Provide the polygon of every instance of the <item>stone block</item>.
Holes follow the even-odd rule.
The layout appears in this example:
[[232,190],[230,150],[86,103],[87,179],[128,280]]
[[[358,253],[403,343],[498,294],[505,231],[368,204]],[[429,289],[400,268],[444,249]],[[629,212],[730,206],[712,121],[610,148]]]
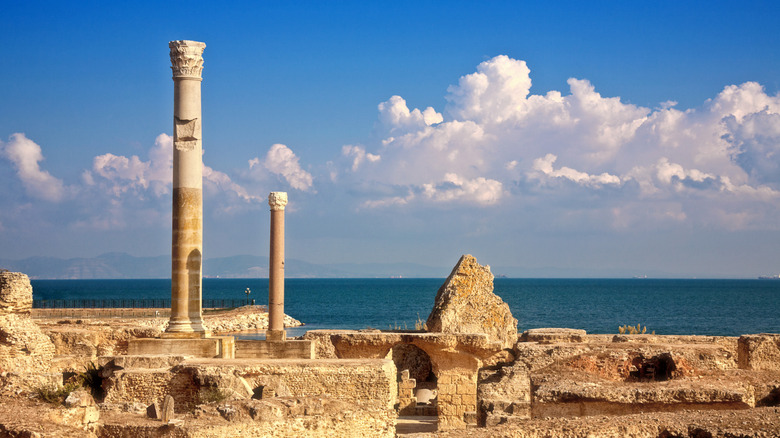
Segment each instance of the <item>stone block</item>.
[[184,356],[182,355],[205,358],[232,358],[234,355],[234,339],[231,335],[222,337],[196,338],[193,339],[179,338],[137,338],[128,340],[128,356],[159,355],[163,355],[168,354],[173,355]]
[[315,346],[313,341],[309,340],[266,341],[242,340],[237,340],[236,347],[235,358],[240,359],[314,359],[315,355]]
[[576,343],[585,342],[587,334],[585,330],[564,328],[538,328],[525,331],[520,337],[520,341],[529,342],[536,342],[542,344],[569,343]]
[[55,346],[52,342],[30,318],[30,312],[32,301],[32,289],[29,279],[25,274],[5,271],[0,273],[0,370],[17,373],[31,373],[48,371],[55,353]]
[[155,419],[161,419],[161,413],[162,415],[161,407],[157,401],[155,401],[146,408],[146,414],[148,418]]
[[738,367],[741,369],[754,370],[780,370],[780,334],[758,334],[754,335],[743,335],[738,340]]
[[95,406],[96,404],[91,394],[84,388],[80,388],[75,390],[69,394],[64,403],[66,407],[72,408],[77,407],[82,407]]
[[119,369],[152,369],[169,368],[178,365],[188,358],[194,357],[193,356],[177,355],[168,355],[161,354],[157,355],[137,355],[105,356],[98,358],[98,364],[104,368]]
[[458,333],[479,333],[488,335],[489,341],[498,342],[505,348],[510,348],[517,342],[517,321],[512,315],[508,305],[499,297],[493,293],[493,275],[490,271],[490,267],[479,265],[472,255],[463,255],[437,293],[433,309],[426,322],[427,330],[431,332]]
[[174,398],[170,395],[166,395],[166,396],[163,402],[162,407],[160,418],[163,423],[167,423],[173,419],[174,411]]
[[11,314],[11,313],[29,315],[32,307],[32,287],[27,275],[17,272],[11,272],[5,271],[0,273],[0,315]]

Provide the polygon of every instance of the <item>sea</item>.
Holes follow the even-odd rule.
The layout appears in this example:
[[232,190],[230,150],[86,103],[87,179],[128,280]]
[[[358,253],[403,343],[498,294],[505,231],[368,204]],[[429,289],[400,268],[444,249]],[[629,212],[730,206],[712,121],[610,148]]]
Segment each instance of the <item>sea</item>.
[[[520,331],[532,328],[559,327],[583,329],[592,334],[618,333],[619,326],[640,324],[656,334],[675,335],[688,334],[730,336],[758,333],[780,333],[780,280],[634,279],[527,279],[495,278],[493,291],[509,305]],[[432,309],[437,290],[445,280],[441,278],[374,278],[370,279],[285,279],[285,313],[303,322],[305,326],[287,331],[289,335],[297,336],[313,329],[414,329],[417,321],[425,321]],[[113,300],[132,299],[170,299],[170,279],[124,280],[32,280],[34,300],[93,299]],[[203,299],[254,299],[257,304],[268,304],[268,279],[223,279],[205,278],[203,282]]]

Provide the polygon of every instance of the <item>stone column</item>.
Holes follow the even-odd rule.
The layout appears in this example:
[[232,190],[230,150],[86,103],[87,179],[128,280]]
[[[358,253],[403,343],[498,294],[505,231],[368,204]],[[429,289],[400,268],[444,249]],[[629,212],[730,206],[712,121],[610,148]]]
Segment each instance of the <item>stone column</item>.
[[286,333],[284,329],[284,254],[285,247],[284,238],[284,215],[287,202],[287,192],[270,192],[268,200],[271,209],[270,234],[269,286],[269,325],[266,335],[266,340],[277,341],[286,339]]
[[201,288],[202,284],[202,194],[201,89],[204,43],[194,41],[181,40],[169,42],[174,84],[174,127],[172,230],[172,268],[171,317],[164,337],[202,337],[206,334],[202,322]]

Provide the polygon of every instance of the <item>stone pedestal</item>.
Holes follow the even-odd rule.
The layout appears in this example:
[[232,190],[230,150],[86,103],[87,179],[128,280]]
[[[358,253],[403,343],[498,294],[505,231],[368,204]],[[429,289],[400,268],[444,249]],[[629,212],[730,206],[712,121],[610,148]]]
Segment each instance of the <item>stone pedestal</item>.
[[172,339],[168,338],[136,338],[128,340],[128,355],[132,356],[165,355],[182,355],[203,358],[218,358],[231,359],[235,357],[235,338],[232,336],[216,336],[209,337],[186,339],[176,338]]
[[172,269],[171,316],[168,328],[162,336],[168,338],[199,338],[206,335],[202,322],[201,288],[202,284],[202,150],[201,89],[204,43],[183,40],[169,42],[174,84],[174,127],[172,229]]
[[270,192],[268,200],[271,211],[269,274],[269,324],[266,336],[267,341],[286,341],[286,333],[284,329],[284,245],[284,215],[287,202],[287,192]]

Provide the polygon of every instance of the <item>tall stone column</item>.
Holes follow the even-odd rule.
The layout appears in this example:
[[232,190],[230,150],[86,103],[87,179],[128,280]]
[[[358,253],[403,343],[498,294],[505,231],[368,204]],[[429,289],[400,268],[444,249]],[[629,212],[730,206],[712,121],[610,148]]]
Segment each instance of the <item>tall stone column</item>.
[[271,209],[269,275],[269,325],[266,335],[266,340],[286,340],[286,334],[284,327],[284,254],[285,247],[284,236],[284,215],[287,202],[287,192],[270,192],[268,200]]
[[181,40],[169,42],[174,84],[174,127],[172,230],[172,268],[171,317],[164,337],[205,337],[205,330],[202,324],[202,270],[202,154],[201,89],[204,43],[194,41]]

